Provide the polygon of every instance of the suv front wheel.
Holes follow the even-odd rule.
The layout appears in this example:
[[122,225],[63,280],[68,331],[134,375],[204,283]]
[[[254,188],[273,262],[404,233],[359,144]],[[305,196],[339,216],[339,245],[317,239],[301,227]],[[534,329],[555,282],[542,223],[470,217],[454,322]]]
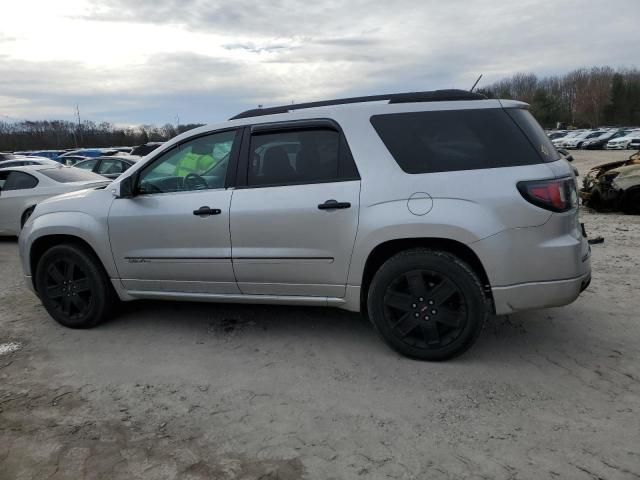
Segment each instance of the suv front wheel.
[[35,277],[35,282],[39,296],[48,313],[62,325],[72,328],[89,328],[94,326],[109,315],[114,305],[118,300],[111,284],[99,261],[93,253],[79,245],[71,244],[64,244],[52,247],[44,253],[37,265]]
[[488,304],[479,278],[468,265],[452,254],[436,250],[416,249],[399,253],[386,261],[374,276],[368,293],[367,304],[370,319],[378,333],[389,346],[403,355],[424,360],[444,360],[458,355],[470,348],[482,330],[488,311]]

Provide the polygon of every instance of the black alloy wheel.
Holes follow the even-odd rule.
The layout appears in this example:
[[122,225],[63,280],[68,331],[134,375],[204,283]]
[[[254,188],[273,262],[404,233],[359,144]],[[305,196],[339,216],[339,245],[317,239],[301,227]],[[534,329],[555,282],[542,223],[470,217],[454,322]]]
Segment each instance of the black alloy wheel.
[[469,349],[480,333],[489,309],[482,285],[476,273],[464,262],[450,253],[436,250],[416,249],[399,253],[385,262],[374,276],[368,294],[367,305],[370,319],[376,330],[387,344],[403,355],[424,360],[444,360],[458,355]]
[[50,263],[46,270],[44,290],[42,294],[48,298],[59,312],[71,320],[84,316],[89,311],[91,303],[93,299],[95,287],[91,283],[86,272],[71,259],[67,257],[58,259]]
[[35,275],[35,283],[38,294],[48,313],[57,321],[63,325],[72,328],[88,328],[95,325],[107,317],[118,300],[111,284],[98,258],[90,251],[81,245],[69,244],[55,246],[46,251],[38,262]]
[[412,270],[396,278],[388,287],[384,296],[385,316],[395,336],[400,340],[413,347],[429,349],[446,347],[459,337],[467,322],[467,308],[465,300],[459,287],[447,277],[437,272],[425,270]]

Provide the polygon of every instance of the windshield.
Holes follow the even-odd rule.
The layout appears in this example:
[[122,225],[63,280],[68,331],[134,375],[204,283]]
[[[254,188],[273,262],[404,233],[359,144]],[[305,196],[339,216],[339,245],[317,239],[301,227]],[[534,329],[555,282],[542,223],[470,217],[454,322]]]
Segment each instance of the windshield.
[[56,167],[58,168],[44,169],[38,172],[57,182],[64,183],[79,182],[86,181],[84,182],[97,181],[105,181],[105,178],[94,173],[73,167]]

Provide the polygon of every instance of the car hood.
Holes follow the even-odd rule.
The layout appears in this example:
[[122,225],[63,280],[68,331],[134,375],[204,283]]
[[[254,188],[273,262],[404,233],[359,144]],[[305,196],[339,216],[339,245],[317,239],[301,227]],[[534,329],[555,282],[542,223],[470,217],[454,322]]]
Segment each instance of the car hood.
[[83,212],[92,210],[95,204],[108,204],[109,199],[114,198],[110,191],[104,188],[112,182],[106,181],[104,182],[96,182],[83,185],[78,185],[78,189],[70,192],[57,195],[46,199],[39,203],[34,212],[33,217],[39,216],[46,213],[50,213],[62,211],[74,211]]
[[640,164],[640,155],[637,159],[635,155],[632,155],[629,159],[613,162],[605,163],[592,168],[589,172],[589,174],[594,175],[600,175],[626,165],[636,165]]
[[611,170],[609,173],[618,173],[618,174],[613,181],[613,185],[615,188],[625,190],[636,186],[640,186],[640,165],[628,165]]

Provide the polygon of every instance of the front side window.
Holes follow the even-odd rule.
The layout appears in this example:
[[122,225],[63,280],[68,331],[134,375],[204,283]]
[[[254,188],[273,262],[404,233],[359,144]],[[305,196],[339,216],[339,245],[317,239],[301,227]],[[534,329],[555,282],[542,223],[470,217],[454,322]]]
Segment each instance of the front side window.
[[312,128],[307,129],[259,133],[252,135],[249,156],[249,164],[247,182],[249,186],[256,186],[329,182],[357,178],[357,170],[345,141],[339,131],[323,128]]
[[31,175],[17,171],[13,171],[9,172],[1,172],[5,175],[0,176],[0,188],[5,191],[30,189],[33,188],[38,184],[38,180]]
[[200,137],[185,142],[162,154],[141,172],[138,188],[139,192],[145,194],[224,188],[227,169],[229,160],[236,136],[236,130],[230,130]]

